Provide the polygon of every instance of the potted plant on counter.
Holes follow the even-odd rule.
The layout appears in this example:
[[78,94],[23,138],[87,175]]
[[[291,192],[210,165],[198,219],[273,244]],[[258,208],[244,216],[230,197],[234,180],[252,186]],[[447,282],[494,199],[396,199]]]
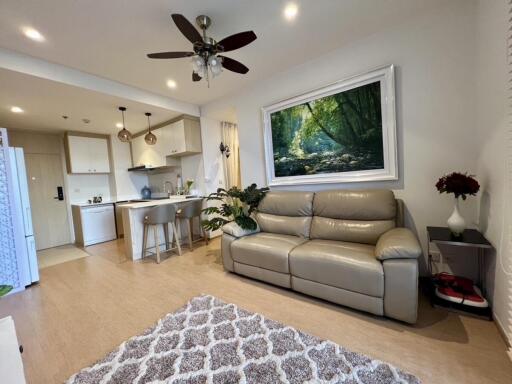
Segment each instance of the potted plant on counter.
[[447,221],[447,225],[454,236],[461,236],[466,227],[466,223],[459,210],[459,198],[465,201],[468,195],[476,195],[480,188],[478,181],[472,176],[466,173],[454,172],[440,178],[436,184],[436,187],[439,193],[450,193],[455,195],[455,203],[453,212]]
[[237,187],[233,187],[228,190],[220,188],[215,192],[210,194],[206,200],[209,201],[219,201],[218,205],[203,209],[203,213],[214,216],[202,222],[203,229],[212,231],[219,229],[224,225],[233,221],[245,230],[255,230],[257,227],[257,222],[250,216],[254,211],[269,189],[267,188],[257,188],[257,184],[253,184],[242,190]]

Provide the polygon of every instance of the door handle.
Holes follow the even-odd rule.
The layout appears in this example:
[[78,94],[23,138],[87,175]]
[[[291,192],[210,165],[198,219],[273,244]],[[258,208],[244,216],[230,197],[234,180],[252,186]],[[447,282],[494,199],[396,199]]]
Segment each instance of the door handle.
[[61,186],[57,186],[57,196],[53,198],[60,201],[64,200],[63,187]]

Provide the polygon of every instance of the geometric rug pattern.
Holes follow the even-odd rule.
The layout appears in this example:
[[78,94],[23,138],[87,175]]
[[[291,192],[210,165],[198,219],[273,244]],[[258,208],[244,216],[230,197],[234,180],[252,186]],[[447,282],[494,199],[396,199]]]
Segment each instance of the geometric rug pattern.
[[348,350],[332,342],[323,340],[264,317],[260,314],[252,313],[208,295],[202,295],[194,298],[176,312],[167,315],[141,334],[128,340],[95,364],[82,370],[68,379],[67,384],[136,384],[157,383],[186,384],[232,384],[236,383],[259,384],[289,384],[312,383],[347,384],[420,383],[415,376],[405,373],[389,364]]

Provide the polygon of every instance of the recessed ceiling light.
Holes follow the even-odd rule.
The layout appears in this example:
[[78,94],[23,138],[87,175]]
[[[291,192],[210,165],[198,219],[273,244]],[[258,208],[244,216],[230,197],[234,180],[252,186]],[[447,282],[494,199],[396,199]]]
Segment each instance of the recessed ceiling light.
[[42,42],[45,41],[45,37],[38,31],[35,29],[31,27],[23,27],[22,30],[26,37],[30,38],[30,39],[38,42]]
[[169,88],[174,89],[178,86],[177,85],[176,81],[175,81],[171,79],[166,82],[166,83]]
[[121,122],[117,122],[116,125],[117,128],[123,128],[123,124]]
[[298,7],[296,3],[289,3],[285,6],[283,14],[285,18],[290,21],[293,20],[294,20],[298,13]]
[[16,113],[23,113],[24,111],[23,109],[17,106],[14,106],[10,108],[11,112]]

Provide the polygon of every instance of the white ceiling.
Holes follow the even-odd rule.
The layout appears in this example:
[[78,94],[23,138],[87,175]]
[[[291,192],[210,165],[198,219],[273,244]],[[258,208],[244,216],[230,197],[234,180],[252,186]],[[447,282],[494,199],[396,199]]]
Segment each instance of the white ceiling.
[[[410,19],[447,2],[443,0],[309,0],[296,1],[299,5],[299,15],[292,24],[284,20],[282,13],[285,0],[153,0],[149,1],[123,0],[93,1],[81,0],[0,0],[0,47],[27,54],[159,94],[195,104],[203,104],[244,87],[348,43]],[[246,76],[226,71],[219,77],[213,80],[209,89],[205,82],[192,83],[190,59],[152,60],[146,58],[146,53],[176,50],[190,50],[191,45],[180,33],[172,22],[170,13],[182,13],[192,21],[198,14],[208,14],[214,22],[208,33],[218,40],[231,34],[253,29],[259,38],[248,46],[227,55],[243,62],[251,69]],[[67,100],[45,100],[47,93],[37,101],[32,93],[33,88],[24,82],[26,93],[17,92],[21,104],[33,104],[38,111],[52,103],[67,105]],[[45,43],[37,43],[24,37],[19,29],[23,26],[33,26],[47,38]],[[81,109],[94,120],[92,106],[81,104],[72,106],[73,112],[65,112],[73,116]],[[179,87],[173,91],[164,85],[169,77],[177,81]],[[14,78],[1,79],[12,87],[19,78],[11,74],[3,73]],[[0,89],[2,102],[15,103],[8,97],[6,89]],[[45,126],[55,125],[57,121],[41,119]],[[83,95],[78,90],[75,99],[80,100]],[[102,98],[96,103],[99,111]],[[8,121],[19,118],[10,115]],[[50,111],[54,116],[58,109]],[[3,108],[0,117],[4,117]]]
[[[126,127],[133,133],[146,129],[147,123],[145,112],[152,112],[151,121],[154,125],[161,122],[166,121],[180,114],[176,112],[88,90],[11,71],[0,69],[0,126],[5,128],[48,131],[56,131],[69,130],[102,133],[113,133],[119,130],[114,124],[121,121],[121,115],[117,108],[123,106],[127,107],[126,116]],[[9,110],[13,106],[19,106],[26,112],[19,114],[13,113]],[[90,119],[89,125],[82,122],[83,118]],[[61,115],[67,115],[69,119],[63,119]]]

